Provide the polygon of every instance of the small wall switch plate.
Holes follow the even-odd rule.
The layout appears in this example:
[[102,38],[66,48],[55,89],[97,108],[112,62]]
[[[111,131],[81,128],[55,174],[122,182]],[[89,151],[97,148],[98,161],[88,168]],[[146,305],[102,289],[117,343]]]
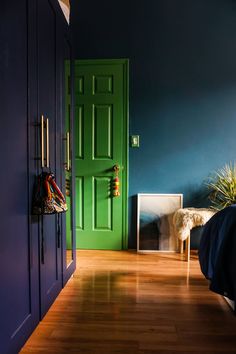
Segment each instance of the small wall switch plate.
[[139,135],[131,135],[130,139],[131,145],[131,147],[137,147],[135,148],[139,147]]

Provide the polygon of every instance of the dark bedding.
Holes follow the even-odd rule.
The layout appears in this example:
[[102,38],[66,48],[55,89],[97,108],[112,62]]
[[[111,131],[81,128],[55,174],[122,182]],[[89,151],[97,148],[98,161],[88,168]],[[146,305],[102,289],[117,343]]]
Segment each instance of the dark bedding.
[[203,231],[199,249],[199,258],[201,269],[206,278],[210,280],[210,289],[215,292],[228,297],[232,300],[236,301],[236,205],[232,205],[216,213],[206,224]]

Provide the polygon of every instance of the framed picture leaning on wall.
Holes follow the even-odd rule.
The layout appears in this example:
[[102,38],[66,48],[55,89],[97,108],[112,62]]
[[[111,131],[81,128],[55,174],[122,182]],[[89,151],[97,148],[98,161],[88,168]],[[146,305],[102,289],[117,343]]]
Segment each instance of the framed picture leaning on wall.
[[169,251],[176,252],[178,248],[178,241],[173,228],[173,215],[175,211],[183,207],[183,194],[137,194],[137,252],[158,252],[162,251],[171,252]]

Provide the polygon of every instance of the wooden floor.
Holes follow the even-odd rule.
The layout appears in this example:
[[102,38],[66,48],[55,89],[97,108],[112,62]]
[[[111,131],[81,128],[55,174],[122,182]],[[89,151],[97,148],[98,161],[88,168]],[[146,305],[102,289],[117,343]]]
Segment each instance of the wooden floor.
[[138,254],[134,252],[118,251],[78,251],[77,257],[78,263],[76,272],[41,323],[37,328],[20,353],[62,353],[107,354],[119,353],[126,354],[143,354],[166,353],[173,354],[202,353],[206,354],[221,353],[236,353],[236,318],[222,297],[209,291],[207,282],[200,272],[197,256],[191,257],[190,265],[180,259],[180,254]]

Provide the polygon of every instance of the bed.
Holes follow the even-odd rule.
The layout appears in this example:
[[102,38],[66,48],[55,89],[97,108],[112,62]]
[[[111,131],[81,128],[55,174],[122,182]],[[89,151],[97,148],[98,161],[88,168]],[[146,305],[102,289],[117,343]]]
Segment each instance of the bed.
[[206,224],[203,231],[199,248],[199,259],[201,270],[204,275],[210,282],[210,290],[215,292],[224,296],[235,312],[236,288],[236,205],[234,204],[216,213]]

